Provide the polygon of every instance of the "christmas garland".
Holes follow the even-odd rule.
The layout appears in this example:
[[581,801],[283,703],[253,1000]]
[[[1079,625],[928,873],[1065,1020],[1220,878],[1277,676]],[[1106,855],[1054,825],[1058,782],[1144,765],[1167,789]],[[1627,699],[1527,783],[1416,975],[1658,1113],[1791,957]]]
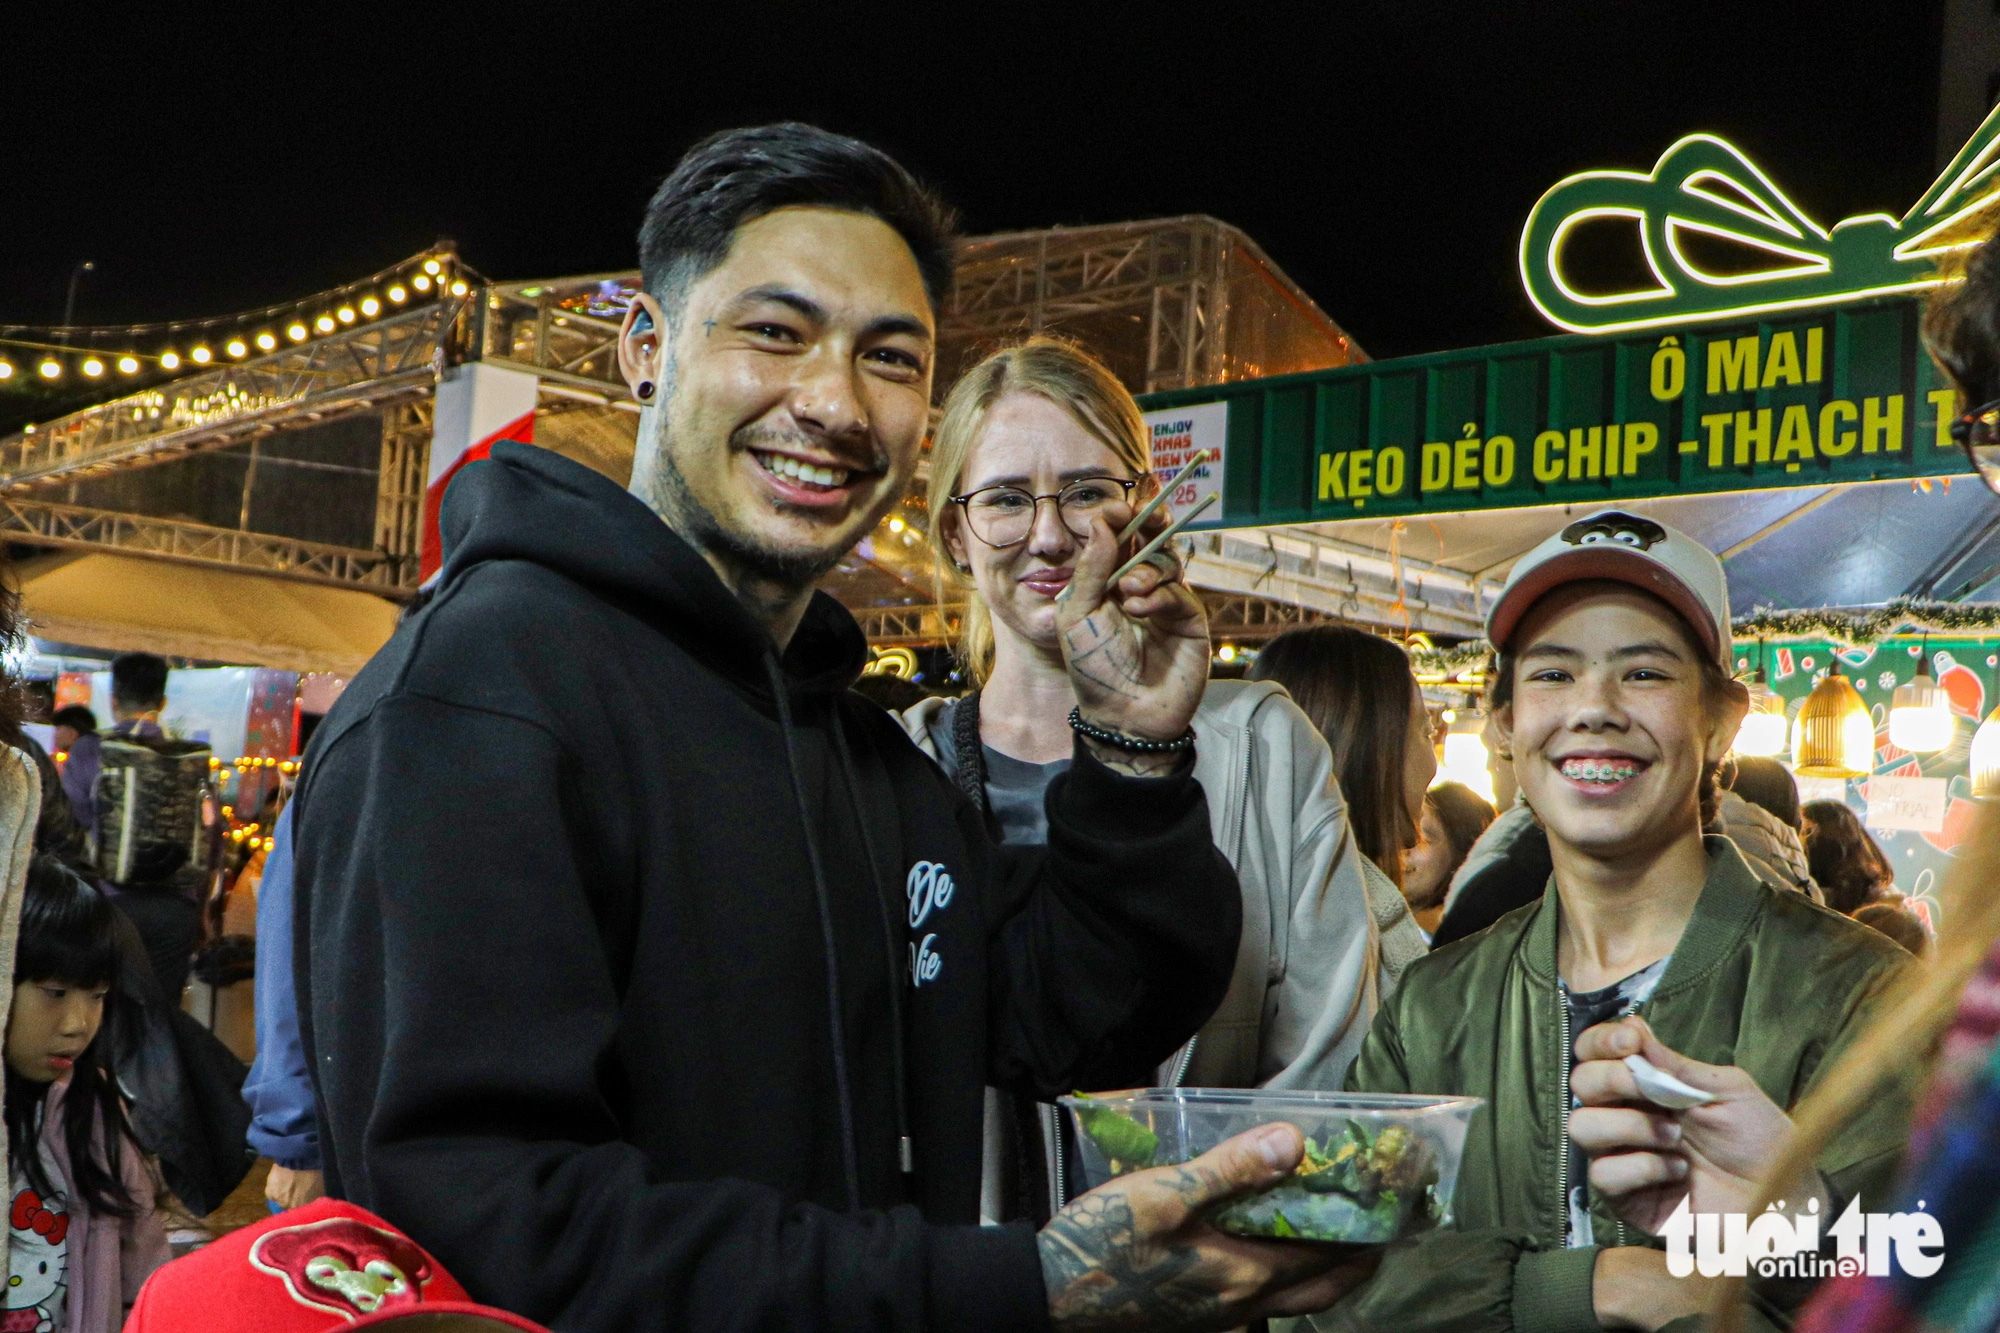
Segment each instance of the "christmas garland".
[[1483,668],[1491,656],[1491,648],[1483,638],[1470,640],[1445,648],[1426,647],[1416,644],[1406,645],[1412,668],[1426,674],[1436,673],[1448,676]]
[[[1878,608],[1856,611],[1834,609],[1787,611],[1762,608],[1732,620],[1732,633],[1739,644],[1762,639],[1822,640],[1846,648],[1869,648],[1900,634],[1928,633],[1943,636],[1974,637],[2000,633],[2000,603],[1945,603],[1900,597]],[[1493,650],[1484,639],[1471,639],[1443,649],[1408,644],[1410,662],[1417,671],[1451,676],[1486,666]]]
[[1811,611],[1782,611],[1762,608],[1732,621],[1732,629],[1737,641],[1781,638],[1823,640],[1846,647],[1869,648],[1899,634],[1926,633],[1942,635],[1975,636],[2000,632],[2000,603],[1944,603],[1899,597],[1879,608],[1857,611],[1830,609]]

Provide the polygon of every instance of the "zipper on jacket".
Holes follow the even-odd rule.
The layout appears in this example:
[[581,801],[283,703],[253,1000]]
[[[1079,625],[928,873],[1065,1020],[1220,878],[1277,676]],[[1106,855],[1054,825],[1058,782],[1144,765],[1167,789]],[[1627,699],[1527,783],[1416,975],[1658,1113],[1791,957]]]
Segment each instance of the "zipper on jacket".
[[1570,1088],[1571,1022],[1567,1000],[1559,980],[1557,990],[1560,1019],[1561,1045],[1559,1060],[1560,1077],[1559,1132],[1557,1146],[1557,1176],[1560,1226],[1563,1243],[1566,1247],[1570,1240],[1570,1207],[1568,1197],[1568,1122],[1572,1097]]
[[[1615,1222],[1615,1229],[1617,1247],[1626,1247],[1629,1243],[1625,1224],[1622,1219]],[[1628,1005],[1620,1016],[1621,1018],[1638,1013],[1642,1005],[1635,1003]]]
[[1242,794],[1238,802],[1233,842],[1232,868],[1243,860],[1245,833],[1247,826],[1247,808],[1251,798],[1250,788],[1253,763],[1253,745],[1249,734],[1250,727],[1247,721],[1242,730],[1243,738],[1243,757],[1240,790]]
[[1051,1188],[1051,1217],[1067,1203],[1067,1189],[1065,1160],[1066,1148],[1063,1134],[1064,1114],[1059,1106],[1042,1102],[1039,1106],[1044,1124],[1044,1137],[1048,1147],[1049,1177]]
[[1186,1078],[1199,1037],[1199,1033],[1189,1039],[1182,1049],[1168,1085],[1176,1088],[1182,1086]]

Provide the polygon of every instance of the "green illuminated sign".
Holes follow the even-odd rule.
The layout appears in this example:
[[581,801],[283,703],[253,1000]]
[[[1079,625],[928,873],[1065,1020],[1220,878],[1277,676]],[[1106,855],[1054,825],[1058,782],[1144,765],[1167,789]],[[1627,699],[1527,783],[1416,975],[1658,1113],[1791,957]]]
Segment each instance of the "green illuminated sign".
[[[1940,254],[1984,239],[1962,223],[2000,198],[2000,109],[1995,110],[1916,205],[1900,220],[1885,214],[1858,215],[1824,229],[1804,213],[1739,149],[1714,135],[1691,134],[1668,148],[1649,173],[1603,170],[1572,175],[1543,194],[1522,232],[1519,259],[1523,283],[1537,310],[1561,328],[1582,333],[1612,333],[1758,315],[1913,291],[1937,283],[1934,262]],[[1563,243],[1576,225],[1604,217],[1635,221],[1652,284],[1619,293],[1584,292],[1565,277]],[[1763,262],[1752,271],[1722,272],[1690,250],[1701,236],[1746,248]]]
[[1918,301],[1899,296],[1766,320],[1714,324],[1665,335],[1565,336],[1147,396],[1149,412],[1224,403],[1223,527],[1491,509],[1950,475],[1966,467],[1946,432],[1959,407],[1918,342]]

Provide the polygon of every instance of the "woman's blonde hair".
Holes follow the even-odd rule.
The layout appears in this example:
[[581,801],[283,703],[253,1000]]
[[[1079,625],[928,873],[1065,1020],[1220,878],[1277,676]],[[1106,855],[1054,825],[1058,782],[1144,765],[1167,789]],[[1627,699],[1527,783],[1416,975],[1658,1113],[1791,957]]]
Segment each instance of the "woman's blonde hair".
[[954,564],[945,540],[947,516],[960,489],[966,464],[994,405],[1010,393],[1034,394],[1060,407],[1140,478],[1150,476],[1149,442],[1141,413],[1131,393],[1104,364],[1072,342],[1037,334],[1022,343],[993,352],[964,374],[947,395],[933,440],[927,501],[932,552],[939,604],[961,599],[966,604],[959,632],[958,655],[975,688],[984,684],[992,670],[995,647],[990,611],[976,593],[969,571]]

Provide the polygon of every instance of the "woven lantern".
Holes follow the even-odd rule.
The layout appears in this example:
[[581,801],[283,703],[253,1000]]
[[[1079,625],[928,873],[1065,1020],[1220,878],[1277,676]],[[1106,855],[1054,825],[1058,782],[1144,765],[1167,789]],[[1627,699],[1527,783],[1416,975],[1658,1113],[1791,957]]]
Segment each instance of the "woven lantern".
[[1874,727],[1870,712],[1851,683],[1842,675],[1836,656],[1827,675],[1814,687],[1798,714],[1793,735],[1794,770],[1798,776],[1843,779],[1867,776],[1873,769]]

